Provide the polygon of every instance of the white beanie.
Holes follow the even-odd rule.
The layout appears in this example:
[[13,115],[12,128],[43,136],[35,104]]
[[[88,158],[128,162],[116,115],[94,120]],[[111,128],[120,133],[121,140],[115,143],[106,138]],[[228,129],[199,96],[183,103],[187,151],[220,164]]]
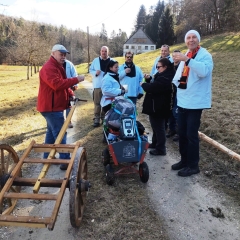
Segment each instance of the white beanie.
[[189,30],[186,34],[184,39],[186,43],[187,36],[190,34],[195,34],[197,37],[200,43],[200,34],[195,30]]

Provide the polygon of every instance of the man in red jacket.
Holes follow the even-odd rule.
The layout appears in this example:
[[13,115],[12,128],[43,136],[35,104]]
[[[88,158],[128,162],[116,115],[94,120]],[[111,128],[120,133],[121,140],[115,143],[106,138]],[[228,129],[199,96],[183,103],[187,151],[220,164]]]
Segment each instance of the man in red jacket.
[[[45,144],[53,144],[55,141],[64,123],[64,118],[63,111],[68,108],[69,104],[69,95],[68,88],[84,80],[84,75],[79,75],[76,77],[71,78],[67,78],[63,65],[64,61],[65,63],[66,53],[70,53],[63,45],[57,44],[53,46],[51,56],[49,60],[45,63],[39,73],[40,83],[37,104],[37,109],[42,115],[46,120],[47,124],[47,128],[45,140]],[[70,159],[70,153],[60,153],[60,159]],[[61,164],[60,169],[64,170],[68,169],[66,164]],[[61,143],[66,145],[66,133]],[[49,153],[44,153],[43,158],[47,158]]]

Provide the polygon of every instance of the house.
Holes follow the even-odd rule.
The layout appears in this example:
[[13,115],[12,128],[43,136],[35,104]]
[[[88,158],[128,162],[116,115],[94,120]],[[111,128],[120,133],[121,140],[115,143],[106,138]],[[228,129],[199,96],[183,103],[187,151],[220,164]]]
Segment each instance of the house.
[[139,28],[136,33],[135,33],[124,43],[123,48],[123,56],[125,56],[125,53],[129,51],[133,52],[134,54],[138,54],[155,50],[156,48],[156,46],[150,38],[145,34],[141,28]]

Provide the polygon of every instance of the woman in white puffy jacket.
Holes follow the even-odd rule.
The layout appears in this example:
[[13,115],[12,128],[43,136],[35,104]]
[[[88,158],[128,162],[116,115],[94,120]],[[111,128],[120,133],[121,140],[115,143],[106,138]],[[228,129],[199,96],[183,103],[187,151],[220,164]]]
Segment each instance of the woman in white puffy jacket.
[[111,108],[111,103],[113,99],[117,96],[123,95],[125,92],[124,88],[123,88],[119,82],[119,76],[118,72],[119,66],[117,61],[112,60],[111,59],[106,68],[103,79],[102,78],[102,83],[101,87],[103,96],[102,95],[101,101],[100,103],[105,113]]

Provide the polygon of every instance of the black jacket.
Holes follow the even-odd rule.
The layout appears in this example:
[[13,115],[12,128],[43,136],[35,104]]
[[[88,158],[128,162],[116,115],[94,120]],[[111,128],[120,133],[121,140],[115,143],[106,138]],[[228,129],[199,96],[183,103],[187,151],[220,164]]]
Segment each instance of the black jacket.
[[152,82],[147,83],[143,83],[142,86],[143,90],[146,92],[145,97],[143,102],[143,106],[142,113],[149,115],[152,115],[161,116],[165,118],[169,116],[171,112],[173,104],[173,96],[174,90],[172,82],[173,76],[174,78],[175,71],[171,69],[166,69],[164,72],[155,74],[154,81]]

